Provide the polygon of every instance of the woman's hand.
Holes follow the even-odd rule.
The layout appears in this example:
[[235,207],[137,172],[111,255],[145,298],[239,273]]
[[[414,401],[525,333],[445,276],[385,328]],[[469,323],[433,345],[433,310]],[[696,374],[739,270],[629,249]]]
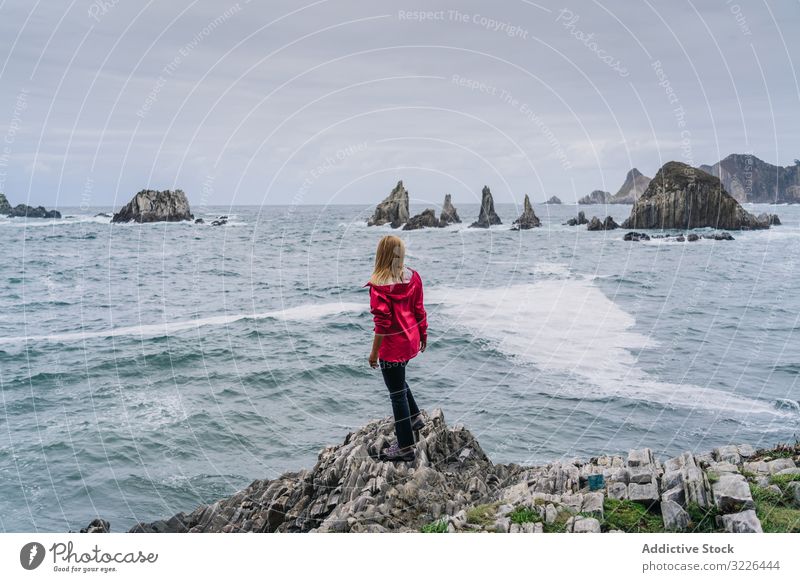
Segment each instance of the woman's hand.
[[372,351],[369,356],[369,365],[373,368],[378,368],[378,355],[376,351]]
[[420,351],[423,352],[426,350],[427,344],[427,337],[420,340]]

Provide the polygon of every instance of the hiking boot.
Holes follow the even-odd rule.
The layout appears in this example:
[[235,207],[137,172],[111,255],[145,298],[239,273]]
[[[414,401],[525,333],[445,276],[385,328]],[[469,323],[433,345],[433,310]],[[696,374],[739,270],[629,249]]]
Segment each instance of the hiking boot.
[[413,431],[419,431],[423,429],[425,425],[425,423],[420,413],[413,421],[411,427]]
[[408,447],[404,450],[399,448],[398,444],[394,443],[389,447],[385,449],[381,452],[381,458],[386,461],[414,461],[416,458],[416,453],[414,447]]

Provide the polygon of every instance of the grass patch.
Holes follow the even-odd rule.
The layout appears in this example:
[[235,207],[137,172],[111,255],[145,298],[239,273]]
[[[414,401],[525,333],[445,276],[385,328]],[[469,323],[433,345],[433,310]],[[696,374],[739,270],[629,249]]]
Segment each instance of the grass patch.
[[551,523],[543,523],[543,533],[566,533],[566,523],[573,514],[568,511],[563,510],[558,512],[555,520]]
[[[754,484],[750,484],[751,491],[756,507],[756,514],[761,522],[764,532],[773,533],[800,533],[800,509],[792,508],[792,499],[789,492],[783,489],[781,494]],[[778,477],[797,477],[792,475],[786,475]],[[782,483],[785,484],[791,482],[791,480]]]
[[512,523],[517,523],[517,524],[541,522],[542,519],[538,512],[527,507],[520,506],[510,513],[509,517]]
[[497,507],[499,506],[498,501],[490,504],[482,504],[471,508],[467,510],[467,523],[485,526],[492,524],[495,520]]
[[719,480],[719,474],[713,471],[708,470],[706,474],[708,479],[709,483],[713,484],[718,482]]
[[716,518],[719,513],[717,507],[713,505],[707,508],[702,508],[696,503],[689,503],[685,509],[690,517],[688,531],[696,533],[711,533],[721,531],[716,524]]
[[448,529],[448,521],[444,518],[440,519],[425,525],[419,530],[423,533],[447,533]]
[[628,500],[621,500],[606,498],[604,502],[604,516],[600,523],[602,531],[619,530],[629,533],[646,533],[665,532],[661,515],[649,511],[646,506],[640,503]]
[[773,475],[769,478],[771,484],[775,484],[779,486],[783,489],[787,485],[792,482],[796,481],[800,481],[800,474],[787,474],[783,475]]

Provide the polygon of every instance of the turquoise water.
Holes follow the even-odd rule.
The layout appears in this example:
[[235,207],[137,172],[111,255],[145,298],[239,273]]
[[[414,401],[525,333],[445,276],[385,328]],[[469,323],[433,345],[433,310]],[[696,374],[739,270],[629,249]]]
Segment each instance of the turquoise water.
[[[313,465],[321,447],[341,441],[348,431],[391,411],[380,373],[367,367],[372,325],[365,288],[377,238],[392,229],[365,227],[372,206],[206,208],[197,216],[229,215],[226,228],[187,224],[115,225],[94,213],[111,209],[64,209],[61,221],[0,219],[0,287],[0,531],[64,531],[85,526],[96,514],[110,520],[114,532],[225,496],[254,480]],[[534,463],[648,446],[663,455],[741,441],[765,446],[794,438],[800,424],[797,377],[800,370],[798,259],[800,252],[800,207],[753,206],[751,212],[776,211],[785,223],[768,231],[735,233],[736,241],[625,243],[622,231],[596,232],[560,225],[578,210],[573,206],[535,206],[544,228],[518,233],[507,229],[520,209],[499,203],[497,210],[505,224],[485,231],[462,226],[406,233],[408,263],[422,274],[430,323],[430,348],[409,366],[409,381],[422,408],[443,407],[448,424],[465,423],[495,462]],[[629,206],[589,207],[586,215],[627,217]],[[477,216],[477,205],[457,205],[465,222]]]

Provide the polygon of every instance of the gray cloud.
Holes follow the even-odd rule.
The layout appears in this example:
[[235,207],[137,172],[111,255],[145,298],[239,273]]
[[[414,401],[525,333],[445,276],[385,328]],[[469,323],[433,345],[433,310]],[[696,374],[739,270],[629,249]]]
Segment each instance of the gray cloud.
[[7,149],[0,187],[14,201],[77,206],[85,195],[96,205],[118,205],[141,187],[183,187],[194,200],[212,175],[214,191],[204,203],[373,203],[403,177],[417,203],[440,202],[444,192],[452,192],[457,200],[476,201],[482,184],[491,184],[499,201],[519,201],[525,192],[540,201],[554,194],[567,200],[597,188],[615,191],[632,165],[651,175],[668,159],[710,164],[729,153],[750,151],[769,162],[787,164],[800,155],[797,111],[800,94],[792,55],[800,54],[796,34],[800,13],[792,5],[668,2],[489,3],[485,2],[317,2],[302,6],[293,2],[245,2],[97,3],[84,0],[67,7],[10,1],[0,4],[0,135]]

